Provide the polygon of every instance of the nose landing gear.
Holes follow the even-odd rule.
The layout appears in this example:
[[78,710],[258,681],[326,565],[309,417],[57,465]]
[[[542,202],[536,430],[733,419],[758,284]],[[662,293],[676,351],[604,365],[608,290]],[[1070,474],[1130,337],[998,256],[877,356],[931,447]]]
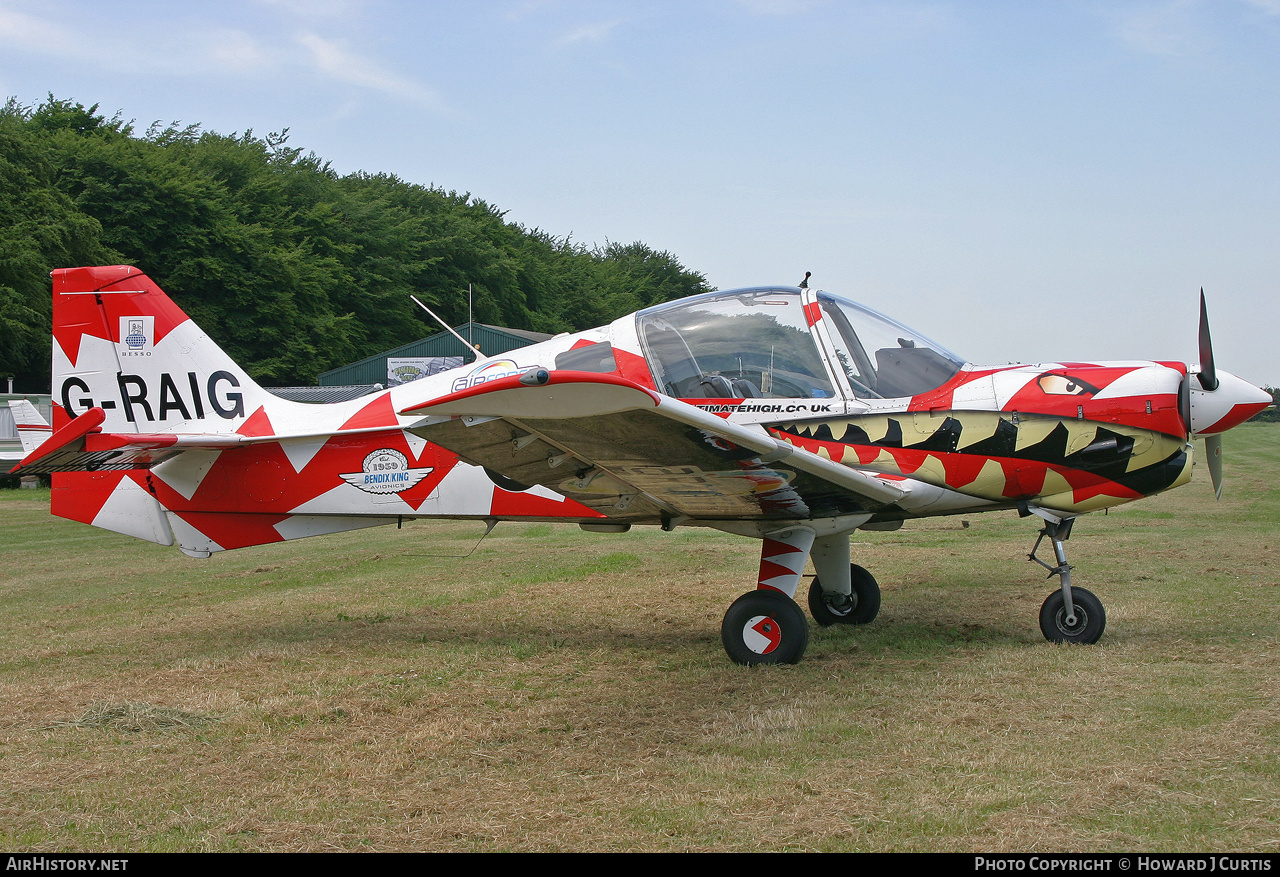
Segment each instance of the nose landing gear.
[[[1051,642],[1092,644],[1099,640],[1105,628],[1105,612],[1101,601],[1089,591],[1082,588],[1073,588],[1071,584],[1071,568],[1066,559],[1064,542],[1069,538],[1074,518],[1056,519],[1045,517],[1045,524],[1027,558],[1049,571],[1049,577],[1058,576],[1062,587],[1048,596],[1042,605],[1039,615],[1040,628],[1044,636]],[[1035,555],[1046,536],[1053,545],[1057,566],[1051,566]]]
[[844,594],[825,590],[820,576],[815,576],[808,592],[808,605],[815,622],[824,627],[835,624],[860,625],[870,623],[877,616],[881,603],[880,589],[874,576],[864,568],[855,564],[850,564],[849,594]]

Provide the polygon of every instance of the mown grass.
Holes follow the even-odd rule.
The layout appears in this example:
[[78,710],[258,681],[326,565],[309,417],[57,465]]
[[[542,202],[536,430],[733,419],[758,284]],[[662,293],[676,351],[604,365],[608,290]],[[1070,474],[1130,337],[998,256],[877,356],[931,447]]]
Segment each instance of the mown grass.
[[739,668],[724,658],[717,629],[726,606],[755,580],[756,542],[698,529],[602,536],[563,526],[502,524],[483,542],[479,523],[420,523],[225,553],[205,561],[47,516],[47,492],[0,491],[0,845],[17,850],[1122,850],[1277,851],[1280,841],[1280,669],[1276,668],[1280,429],[1249,424],[1227,436],[1227,496],[1216,504],[1202,471],[1190,487],[1078,522],[1069,549],[1077,584],[1098,593],[1108,608],[1108,632],[1096,647],[1053,647],[1040,637],[1035,613],[1055,582],[1026,560],[1037,526],[1010,514],[916,522],[895,533],[855,533],[854,556],[882,581],[882,616],[864,629],[814,629],[807,659],[797,667]]

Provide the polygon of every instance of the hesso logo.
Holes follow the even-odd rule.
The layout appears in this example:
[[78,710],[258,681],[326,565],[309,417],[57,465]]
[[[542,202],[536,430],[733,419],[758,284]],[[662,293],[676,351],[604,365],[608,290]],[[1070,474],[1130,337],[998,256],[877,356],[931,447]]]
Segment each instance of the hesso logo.
[[148,315],[119,317],[119,333],[120,343],[124,346],[116,348],[122,357],[152,356],[155,335],[154,324],[154,316]]

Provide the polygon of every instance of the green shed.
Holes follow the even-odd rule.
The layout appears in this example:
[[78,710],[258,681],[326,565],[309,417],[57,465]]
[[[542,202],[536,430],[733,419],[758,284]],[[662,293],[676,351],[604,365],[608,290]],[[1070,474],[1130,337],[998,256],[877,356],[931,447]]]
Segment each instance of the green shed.
[[[433,357],[465,357],[467,362],[473,361],[464,344],[448,332],[442,331],[428,337],[320,374],[317,379],[320,386],[383,385],[387,383],[387,359],[392,358]],[[456,328],[458,335],[470,339],[484,356],[498,355],[554,337],[549,334],[495,326],[473,322]]]

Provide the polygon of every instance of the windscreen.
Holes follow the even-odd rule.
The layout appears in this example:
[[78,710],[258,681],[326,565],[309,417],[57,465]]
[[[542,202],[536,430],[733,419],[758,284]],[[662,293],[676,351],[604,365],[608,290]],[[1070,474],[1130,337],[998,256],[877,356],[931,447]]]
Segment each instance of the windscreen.
[[907,327],[864,306],[821,291],[817,296],[839,364],[848,378],[856,396],[866,398],[890,398],[912,396],[937,388],[957,373],[966,360]]
[[638,328],[647,359],[662,392],[680,398],[829,398],[837,395],[809,327],[798,290],[752,289],[700,296],[645,310],[637,315]]

